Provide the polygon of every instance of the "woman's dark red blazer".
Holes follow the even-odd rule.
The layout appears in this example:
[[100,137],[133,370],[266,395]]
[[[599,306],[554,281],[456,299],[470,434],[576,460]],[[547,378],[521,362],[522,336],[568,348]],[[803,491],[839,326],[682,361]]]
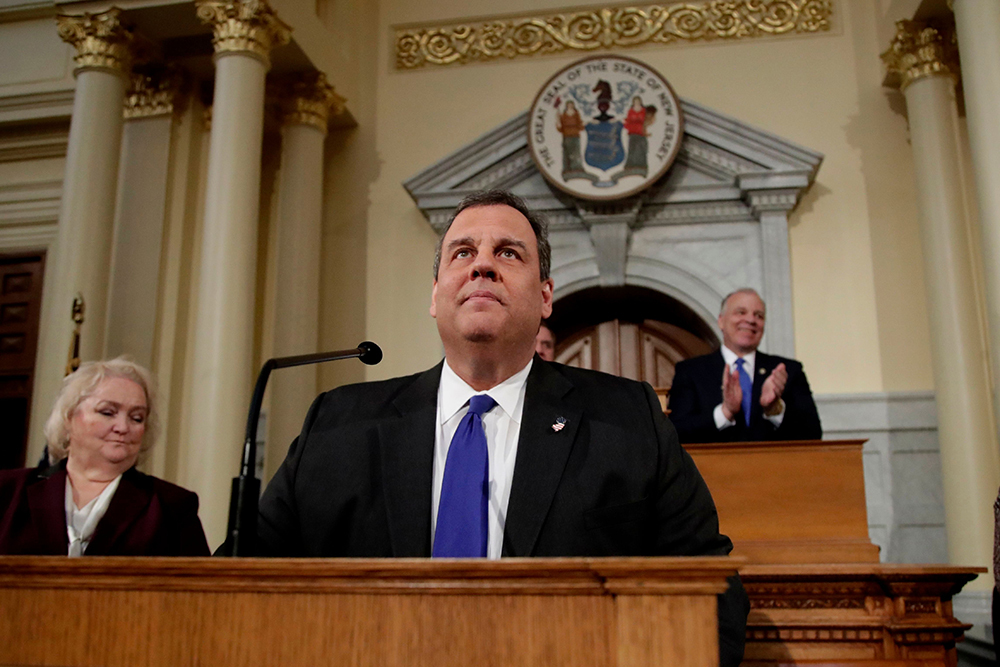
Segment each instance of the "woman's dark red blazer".
[[[131,468],[124,473],[105,514],[99,522],[85,555],[165,556],[210,556],[209,548],[198,514],[198,499],[195,493]],[[69,548],[65,514],[65,487],[67,474],[64,462],[50,468],[0,470],[0,555],[66,555]]]

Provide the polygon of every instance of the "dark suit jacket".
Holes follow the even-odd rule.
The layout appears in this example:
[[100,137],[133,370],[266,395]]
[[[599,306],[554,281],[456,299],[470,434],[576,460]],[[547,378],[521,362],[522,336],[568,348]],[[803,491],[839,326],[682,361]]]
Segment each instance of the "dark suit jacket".
[[[721,431],[717,429],[713,414],[715,407],[723,401],[721,387],[725,361],[720,350],[684,361],[677,364],[669,398],[670,419],[676,427],[681,443],[821,439],[822,433],[821,424],[809,385],[800,363],[794,360],[765,354],[760,351],[756,353],[750,423],[748,427],[741,412],[737,416],[735,425]],[[783,421],[778,429],[764,417],[760,399],[763,383],[777,365],[786,364],[788,379],[782,397],[786,406]]]
[[[105,514],[98,524],[85,555],[170,556],[209,556],[209,548],[197,513],[198,503],[197,494],[133,469],[124,473]],[[65,503],[66,470],[64,462],[47,469],[0,470],[0,555],[66,555],[69,547],[66,524]]]
[[[503,556],[562,556],[725,555],[732,549],[731,541],[720,533],[712,496],[647,384],[536,360],[527,380],[525,403],[507,512]],[[271,556],[426,557],[431,555],[431,493],[437,393],[442,366],[414,376],[339,388],[317,397],[289,454],[263,495],[260,506],[259,534],[262,551]],[[733,578],[729,592],[719,598],[722,665],[738,665],[742,656],[748,601],[737,576]],[[567,421],[558,433],[551,428],[559,416]]]

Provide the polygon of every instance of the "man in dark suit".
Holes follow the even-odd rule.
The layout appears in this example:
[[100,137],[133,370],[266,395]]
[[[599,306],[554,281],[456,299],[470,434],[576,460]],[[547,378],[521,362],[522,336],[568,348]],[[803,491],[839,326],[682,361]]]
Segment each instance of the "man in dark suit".
[[802,365],[794,360],[765,354],[757,350],[764,332],[765,304],[754,290],[747,288],[731,293],[723,301],[718,323],[723,335],[723,345],[719,351],[677,363],[670,393],[670,416],[682,443],[819,439],[823,436],[819,417]]
[[[535,356],[535,338],[541,319],[552,313],[553,283],[549,275],[550,250],[545,225],[516,196],[493,190],[471,196],[460,204],[439,245],[431,303],[446,357],[431,370],[412,376],[339,388],[320,396],[309,411],[302,430],[260,502],[259,538],[263,553],[280,556],[422,557],[725,555],[733,546],[719,531],[717,514],[707,487],[660,409],[656,395],[647,384],[545,362]],[[737,576],[719,604],[721,664],[736,667],[742,657],[748,601]]]

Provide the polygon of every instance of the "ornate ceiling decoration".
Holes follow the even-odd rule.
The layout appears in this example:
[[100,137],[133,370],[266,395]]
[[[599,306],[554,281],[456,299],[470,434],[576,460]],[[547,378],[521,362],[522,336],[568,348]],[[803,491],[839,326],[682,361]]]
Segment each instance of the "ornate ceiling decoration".
[[628,48],[648,44],[667,44],[683,41],[733,40],[753,37],[825,32],[829,30],[834,0],[698,0],[660,5],[626,6],[615,5],[553,14],[489,18],[474,22],[457,22],[432,26],[400,26],[395,31],[396,68],[404,70],[430,66],[443,66],[505,58],[509,59],[562,52]]

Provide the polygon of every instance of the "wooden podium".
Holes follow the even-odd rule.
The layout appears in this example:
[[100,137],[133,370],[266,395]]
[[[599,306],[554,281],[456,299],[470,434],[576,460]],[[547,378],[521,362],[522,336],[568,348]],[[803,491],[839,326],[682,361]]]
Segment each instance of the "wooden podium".
[[280,560],[0,557],[0,666],[282,665],[461,666],[622,666],[717,667],[716,594],[725,590],[725,577],[739,569],[751,603],[744,667],[772,667],[795,664],[829,667],[955,667],[955,644],[969,627],[953,617],[951,598],[983,568],[878,564],[877,549],[868,541],[860,440],[780,443],[738,443],[688,446],[716,500],[723,532],[730,535],[741,558],[561,559],[507,559],[499,561],[385,560]]
[[466,667],[471,665],[607,667],[622,666],[716,667],[718,663],[716,598],[741,561],[727,558],[506,559],[502,561],[249,559],[0,557],[0,665],[125,666],[340,665]]
[[710,489],[719,513],[721,530],[734,541],[734,555],[746,556],[751,563],[783,564],[800,563],[879,563],[879,550],[869,539],[862,453],[864,440],[838,440],[834,441],[738,442],[685,445]]
[[879,564],[878,549],[869,540],[862,460],[863,440],[833,441],[742,442],[686,445],[711,491],[719,513],[721,530],[734,541],[734,553],[750,561],[740,572],[751,603],[743,667],[770,667],[787,664],[838,665],[854,667],[954,667],[957,659],[955,644],[970,626],[952,616],[952,597],[986,568]]

